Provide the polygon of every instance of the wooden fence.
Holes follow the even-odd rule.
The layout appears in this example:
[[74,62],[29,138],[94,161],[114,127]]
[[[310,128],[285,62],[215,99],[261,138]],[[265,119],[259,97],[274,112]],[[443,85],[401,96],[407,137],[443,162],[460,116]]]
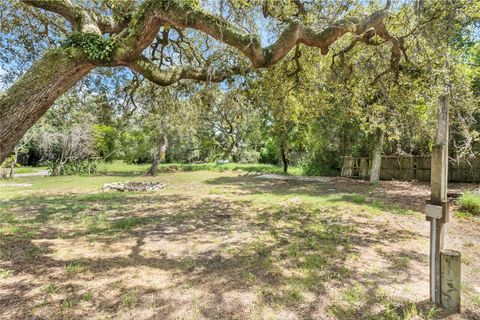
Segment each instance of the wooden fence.
[[[431,159],[429,156],[382,156],[380,178],[383,180],[401,180],[412,181],[410,180],[426,181],[430,181]],[[474,159],[457,161],[449,163],[449,181],[454,182],[480,182],[480,159]],[[341,176],[348,177],[369,178],[371,166],[371,159],[367,157],[345,157],[341,173]]]

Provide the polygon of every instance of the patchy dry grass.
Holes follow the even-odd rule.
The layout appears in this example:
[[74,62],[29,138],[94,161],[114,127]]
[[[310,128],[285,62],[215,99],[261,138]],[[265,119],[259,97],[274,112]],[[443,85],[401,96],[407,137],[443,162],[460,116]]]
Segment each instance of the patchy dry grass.
[[[0,191],[0,319],[23,319],[35,316],[47,319],[369,319],[434,319],[445,315],[428,304],[428,224],[418,210],[428,194],[425,185],[381,183],[375,190],[362,181],[338,179],[328,183],[317,183],[258,179],[233,172],[192,171],[168,173],[152,178],[129,173],[91,177],[41,177],[19,178],[12,182],[32,182],[31,188],[4,187]],[[463,313],[450,319],[476,319],[480,317],[480,219],[472,217],[462,217],[451,222],[448,245],[463,252]],[[99,191],[104,183],[127,180],[161,181],[167,183],[167,189],[149,193],[120,193]]]

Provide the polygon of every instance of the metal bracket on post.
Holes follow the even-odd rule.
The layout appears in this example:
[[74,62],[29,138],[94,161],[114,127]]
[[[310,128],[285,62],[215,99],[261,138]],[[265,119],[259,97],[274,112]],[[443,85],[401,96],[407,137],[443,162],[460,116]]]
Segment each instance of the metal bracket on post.
[[428,201],[427,202],[425,212],[426,216],[426,220],[431,222],[434,218],[438,220],[438,222],[444,223],[448,223],[450,219],[450,204],[449,200],[443,201],[439,204],[433,204],[430,200]]
[[431,273],[430,278],[431,302],[436,305],[437,301],[437,294],[438,290],[436,280],[437,276],[436,267],[437,262],[436,257],[436,248],[437,244],[436,229],[437,228],[436,223],[437,219],[432,217],[431,222],[431,227],[430,232],[431,240],[430,253],[431,257],[430,266]]
[[436,228],[437,230],[437,220],[443,218],[443,209],[441,205],[438,205],[427,203],[425,211],[427,221],[430,221],[430,281],[431,303],[436,304],[438,293],[438,289],[436,281],[437,277],[436,266],[437,262],[436,258],[437,236]]

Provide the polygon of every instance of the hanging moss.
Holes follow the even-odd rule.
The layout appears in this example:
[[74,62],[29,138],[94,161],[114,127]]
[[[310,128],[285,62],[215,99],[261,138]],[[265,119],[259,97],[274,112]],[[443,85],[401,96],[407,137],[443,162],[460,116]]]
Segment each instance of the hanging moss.
[[107,62],[111,61],[113,53],[115,46],[115,40],[112,38],[105,38],[99,35],[92,33],[73,33],[61,42],[62,47],[73,47],[80,48],[86,55],[90,60],[98,61]]

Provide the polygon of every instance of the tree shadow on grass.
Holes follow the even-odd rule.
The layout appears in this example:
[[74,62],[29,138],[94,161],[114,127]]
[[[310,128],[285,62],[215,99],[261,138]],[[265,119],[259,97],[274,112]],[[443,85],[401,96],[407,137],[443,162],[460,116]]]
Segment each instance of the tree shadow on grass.
[[319,196],[332,193],[332,190],[328,190],[328,184],[323,182],[310,182],[306,181],[262,179],[248,176],[239,176],[237,177],[221,177],[209,179],[204,183],[212,185],[235,187],[242,191],[243,194],[262,194],[285,195],[296,195]]
[[[148,210],[150,205],[159,204],[163,202],[182,201],[190,199],[182,196],[162,195],[157,193],[145,194],[133,192],[127,194],[118,192],[100,192],[98,193],[79,195],[76,194],[48,196],[50,195],[31,196],[4,201],[0,213],[0,222],[18,223],[22,223],[26,224],[31,223],[48,222],[56,219],[63,221],[70,221],[82,215],[94,215],[114,210],[116,214],[128,213],[131,209],[127,206],[133,203],[140,203],[146,206],[145,210]],[[11,222],[12,217],[15,221]]]
[[[410,307],[412,301],[393,300],[388,302],[379,287],[405,283],[418,276],[410,267],[411,263],[425,263],[425,255],[410,251],[378,252],[386,267],[378,271],[365,271],[361,265],[353,263],[350,258],[365,251],[408,240],[417,235],[413,231],[378,227],[372,222],[362,222],[330,212],[326,213],[309,204],[281,206],[273,205],[258,209],[250,201],[235,202],[223,197],[208,197],[197,201],[181,196],[138,195],[126,196],[122,194],[99,197],[92,195],[83,197],[67,196],[39,199],[32,202],[16,200],[15,206],[24,205],[28,207],[42,206],[48,214],[37,211],[30,212],[32,220],[48,226],[32,237],[16,234],[0,238],[1,266],[13,270],[15,275],[32,276],[39,281],[13,281],[2,285],[0,303],[5,314],[13,314],[16,318],[29,317],[34,306],[31,301],[44,300],[38,282],[46,286],[45,279],[58,284],[63,293],[75,284],[78,293],[85,289],[78,281],[86,283],[96,278],[106,278],[112,283],[95,294],[98,311],[116,318],[128,308],[136,309],[144,297],[153,295],[160,307],[155,311],[157,318],[173,317],[182,302],[173,295],[163,295],[161,291],[143,284],[135,285],[133,289],[121,288],[119,296],[104,294],[117,281],[133,270],[157,270],[169,275],[169,282],[164,285],[164,290],[185,294],[184,286],[202,289],[200,314],[209,319],[240,318],[252,317],[252,304],[241,305],[242,292],[254,293],[256,303],[275,309],[288,310],[305,319],[315,318],[320,311],[341,319],[398,319],[386,316],[397,314],[401,319],[403,310]],[[53,240],[60,237],[65,240],[84,239],[95,234],[95,241],[106,245],[125,239],[132,239],[124,255],[111,257],[99,255],[62,259],[55,258],[55,242],[37,240]],[[104,228],[78,230],[72,234],[66,233],[55,223],[75,222],[77,218],[100,212],[110,206],[114,209]],[[323,301],[332,286],[338,287],[345,300],[337,301]],[[56,220],[62,211],[79,202],[87,206],[76,206],[71,220]],[[139,201],[143,204],[140,212],[130,206]],[[46,301],[46,307],[55,307],[55,302]],[[82,299],[71,294],[64,299]],[[158,203],[170,205],[158,208]],[[42,217],[39,221],[35,220],[37,215]],[[70,270],[80,270],[72,274]]]
[[[373,208],[391,212],[397,214],[407,215],[411,214],[416,210],[423,210],[419,203],[423,206],[430,194],[419,193],[419,192],[411,194],[407,189],[402,193],[398,194],[401,187],[407,188],[406,182],[400,186],[388,184],[384,187],[393,188],[394,195],[389,195],[375,191],[375,187],[370,186],[367,181],[347,179],[337,179],[327,183],[302,181],[292,181],[261,179],[248,176],[240,176],[238,177],[220,177],[207,180],[206,184],[231,187],[241,191],[239,193],[245,195],[252,195],[299,196],[311,196],[326,197],[334,195],[337,196],[327,200],[330,202],[349,202],[355,204],[363,204]],[[419,186],[424,186],[424,184],[419,184]]]

